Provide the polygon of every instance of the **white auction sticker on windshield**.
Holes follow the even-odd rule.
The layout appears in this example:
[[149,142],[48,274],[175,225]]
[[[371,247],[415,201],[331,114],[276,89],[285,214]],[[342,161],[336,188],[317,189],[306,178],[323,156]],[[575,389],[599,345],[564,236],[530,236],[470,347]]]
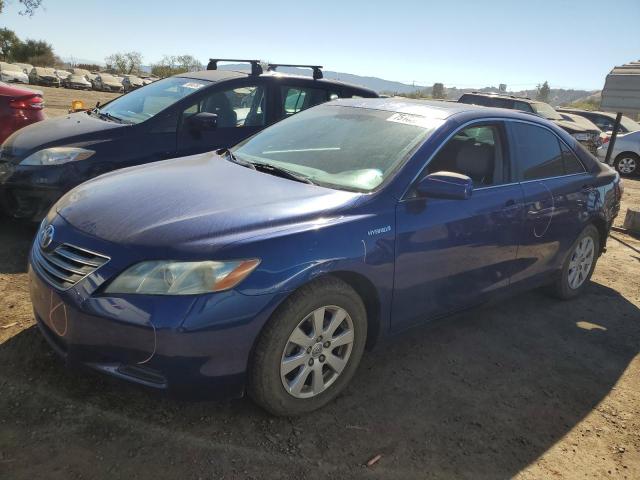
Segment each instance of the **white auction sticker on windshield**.
[[202,84],[195,82],[189,82],[182,84],[182,87],[187,88],[194,89],[198,89],[204,86],[204,84]]
[[420,127],[429,129],[434,127],[433,120],[429,118],[418,115],[409,114],[401,113],[395,113],[385,120],[387,121]]

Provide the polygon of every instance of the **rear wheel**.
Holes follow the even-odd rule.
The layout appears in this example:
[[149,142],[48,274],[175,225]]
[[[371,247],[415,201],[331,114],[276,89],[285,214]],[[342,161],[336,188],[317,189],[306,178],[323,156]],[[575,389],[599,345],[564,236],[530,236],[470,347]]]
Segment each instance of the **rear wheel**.
[[367,331],[366,310],[360,297],[349,285],[336,278],[322,278],[303,287],[292,295],[273,315],[261,334],[255,349],[249,372],[248,392],[255,402],[275,415],[296,415],[312,411],[326,405],[343,390],[354,374],[363,353]]
[[617,171],[622,175],[630,176],[637,175],[640,168],[640,157],[630,152],[626,152],[619,155],[614,162],[614,166]]
[[557,297],[563,299],[569,299],[580,295],[588,283],[596,266],[600,244],[600,238],[599,233],[595,226],[590,225],[585,228],[571,248],[570,252],[566,259],[559,277],[552,287],[552,293]]

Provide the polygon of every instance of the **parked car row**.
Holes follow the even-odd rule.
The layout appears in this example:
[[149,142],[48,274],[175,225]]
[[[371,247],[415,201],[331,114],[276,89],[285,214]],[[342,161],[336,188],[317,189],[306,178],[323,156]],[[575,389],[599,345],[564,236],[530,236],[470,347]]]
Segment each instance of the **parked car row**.
[[121,93],[128,92],[158,80],[155,76],[139,76],[131,74],[119,76],[101,72],[90,72],[86,69],[72,68],[70,71],[46,67],[35,67],[29,64],[0,62],[0,81],[8,83],[20,83],[85,90],[94,90]]
[[[615,121],[616,115],[608,112],[590,111],[567,107],[559,107],[555,109],[546,103],[516,96],[479,92],[474,92],[460,96],[458,102],[463,103],[518,110],[538,115],[551,121],[569,133],[592,153],[604,162]],[[640,124],[625,116],[622,116],[617,139],[609,164],[617,170],[621,175],[637,175],[640,171],[640,128]]]

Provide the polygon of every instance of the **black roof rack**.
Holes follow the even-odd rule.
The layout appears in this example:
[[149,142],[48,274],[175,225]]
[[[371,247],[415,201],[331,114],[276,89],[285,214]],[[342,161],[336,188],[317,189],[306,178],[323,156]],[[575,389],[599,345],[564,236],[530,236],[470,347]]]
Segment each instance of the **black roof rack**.
[[207,70],[217,70],[217,63],[222,61],[223,62],[232,62],[251,63],[251,75],[259,75],[263,73],[263,70],[259,60],[237,59],[210,59],[207,66]]
[[268,71],[275,71],[279,67],[286,67],[305,68],[309,68],[313,70],[313,78],[316,80],[323,78],[323,74],[321,69],[323,68],[322,66],[314,65],[290,64],[280,64],[270,63],[268,67]]

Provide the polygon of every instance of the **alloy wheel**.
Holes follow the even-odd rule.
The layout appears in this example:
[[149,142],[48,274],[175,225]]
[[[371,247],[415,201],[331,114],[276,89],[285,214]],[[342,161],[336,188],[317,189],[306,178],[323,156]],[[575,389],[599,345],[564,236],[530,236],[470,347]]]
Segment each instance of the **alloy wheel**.
[[619,160],[617,165],[618,171],[622,174],[631,174],[635,172],[637,167],[637,163],[635,158],[630,157],[626,157]]
[[588,276],[592,266],[595,256],[594,240],[589,236],[584,236],[578,243],[572,254],[569,265],[568,272],[568,284],[571,289],[578,289],[584,282]]
[[354,326],[351,318],[346,310],[337,306],[323,306],[308,314],[294,329],[288,339],[283,352],[280,367],[281,380],[286,391],[295,398],[307,398],[314,397],[323,392],[333,384],[347,366],[353,348],[354,336]]

